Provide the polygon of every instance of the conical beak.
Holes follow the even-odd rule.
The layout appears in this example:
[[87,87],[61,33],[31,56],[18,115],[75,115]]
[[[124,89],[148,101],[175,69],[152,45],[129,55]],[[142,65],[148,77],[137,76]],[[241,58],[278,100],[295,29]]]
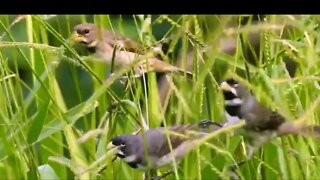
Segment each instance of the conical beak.
[[113,145],[111,141],[107,146],[107,150],[113,149],[114,148],[118,146]]
[[71,37],[71,40],[76,43],[84,42],[85,40],[84,36],[81,35],[75,32],[74,32]]
[[220,85],[220,87],[222,90],[231,92],[235,95],[237,96],[237,92],[236,92],[235,88],[234,88],[231,86],[226,82],[222,82]]

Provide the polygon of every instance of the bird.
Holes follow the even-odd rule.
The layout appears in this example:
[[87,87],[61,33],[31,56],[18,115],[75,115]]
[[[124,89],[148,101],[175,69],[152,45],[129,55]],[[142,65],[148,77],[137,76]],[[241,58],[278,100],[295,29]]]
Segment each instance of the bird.
[[116,156],[123,160],[132,168],[151,172],[151,176],[152,178],[156,177],[156,170],[167,165],[172,163],[174,161],[179,162],[194,146],[193,142],[208,133],[218,130],[222,127],[221,124],[220,124],[207,119],[201,121],[198,123],[192,123],[180,125],[175,125],[167,127],[160,127],[147,130],[144,133],[140,132],[137,134],[125,134],[117,136],[111,139],[110,143],[108,144],[107,149],[119,148]]
[[[267,107],[258,101],[252,92],[243,85],[231,78],[221,81],[220,88],[222,89],[225,100],[225,110],[231,117],[235,117],[239,120],[245,120],[244,130],[248,133],[249,140],[248,151],[248,159],[250,159],[255,151],[264,144],[273,138],[290,134],[297,135],[311,136],[320,137],[320,125],[295,125],[293,121],[290,121],[283,116],[275,110]],[[221,124],[224,126],[230,122],[227,121]]]
[[224,94],[226,101],[226,108],[229,112],[232,111],[232,106],[234,112],[230,113],[237,116],[241,119],[245,119],[246,123],[246,128],[251,129],[257,131],[272,130],[276,130],[281,124],[285,122],[285,118],[281,115],[275,111],[271,109],[266,107],[257,101],[254,95],[246,88],[242,85],[237,82],[233,79],[228,79],[221,83],[221,88],[225,91]]
[[189,77],[192,77],[192,73],[188,71],[182,69],[165,62],[154,56],[148,57],[142,50],[141,45],[137,42],[131,39],[113,31],[101,28],[96,25],[92,23],[84,23],[73,26],[73,33],[70,40],[76,44],[84,44],[88,51],[92,54],[97,58],[102,60],[107,64],[112,65],[112,60],[114,57],[114,68],[116,69],[127,66],[131,63],[137,58],[141,58],[138,63],[134,66],[134,72],[136,76],[140,76],[145,73],[149,72],[153,72],[164,73],[173,72],[181,74],[185,74]]

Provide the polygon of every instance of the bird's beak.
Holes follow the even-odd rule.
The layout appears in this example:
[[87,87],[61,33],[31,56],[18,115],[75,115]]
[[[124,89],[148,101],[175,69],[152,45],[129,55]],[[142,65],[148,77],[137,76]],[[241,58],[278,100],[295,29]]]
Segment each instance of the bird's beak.
[[111,141],[107,146],[107,150],[113,149],[114,148],[118,146],[113,145]]
[[222,82],[220,85],[220,87],[222,90],[231,92],[235,95],[237,96],[237,94],[236,89],[231,86],[226,82]]
[[74,32],[71,37],[71,40],[76,43],[84,42],[85,40],[84,36],[81,35],[75,32]]

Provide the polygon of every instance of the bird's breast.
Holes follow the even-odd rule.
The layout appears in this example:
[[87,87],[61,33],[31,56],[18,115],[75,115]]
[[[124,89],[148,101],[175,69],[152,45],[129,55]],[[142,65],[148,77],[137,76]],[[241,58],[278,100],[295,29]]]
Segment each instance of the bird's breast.
[[131,62],[137,58],[139,56],[135,53],[134,53],[126,51],[122,51],[118,50],[114,53],[113,54],[113,49],[109,51],[99,52],[97,52],[96,55],[99,58],[103,59],[106,62],[104,63],[110,64],[112,63],[112,59],[114,59],[114,64],[118,66],[120,66],[129,65],[130,63]]
[[128,163],[132,162],[136,162],[138,159],[137,155],[133,154],[134,155],[130,155],[123,158],[124,161]]
[[123,159],[130,167],[141,170],[145,170],[147,167],[144,162],[145,161],[143,161],[139,158],[138,157],[135,153],[134,155],[131,155],[124,158]]

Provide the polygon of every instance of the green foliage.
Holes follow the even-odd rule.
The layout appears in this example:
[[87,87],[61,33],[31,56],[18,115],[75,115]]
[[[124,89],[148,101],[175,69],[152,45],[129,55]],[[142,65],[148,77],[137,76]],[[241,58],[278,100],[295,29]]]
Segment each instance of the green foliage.
[[[6,179],[142,179],[142,172],[132,169],[121,160],[112,161],[114,153],[106,150],[106,146],[112,137],[125,133],[132,133],[143,125],[148,123],[150,127],[159,127],[162,122],[167,126],[174,124],[197,122],[202,119],[212,119],[217,122],[225,121],[223,97],[218,85],[223,78],[232,77],[240,81],[253,91],[262,103],[280,112],[289,120],[311,124],[319,124],[320,115],[318,103],[320,91],[319,80],[320,70],[318,16],[267,16],[254,22],[254,16],[168,15],[153,16],[149,15],[126,16],[118,15],[52,15],[48,16],[14,15],[0,15],[0,24],[0,170],[1,178]],[[150,72],[145,78],[130,78],[124,83],[119,81],[120,77],[129,72],[130,67],[122,69],[113,76],[108,76],[110,67],[96,61],[84,51],[78,51],[70,42],[69,38],[75,25],[83,22],[93,22],[102,27],[115,30],[139,42],[145,47],[149,47],[165,40],[171,40],[163,59],[174,65],[181,58],[181,68],[189,68],[195,75],[192,80],[185,77],[176,75],[160,76],[169,82],[159,86],[159,75]],[[286,136],[272,140],[260,149],[251,160],[238,168],[237,172],[241,179],[315,179],[319,177],[319,142],[317,138],[307,137]],[[246,151],[242,137],[233,134],[235,130],[231,128],[217,134],[207,141],[200,142],[177,167],[177,171],[166,179],[230,179],[229,166],[246,158]],[[295,77],[291,77],[285,63],[290,58],[297,67]],[[221,46],[221,40],[234,39],[233,53],[227,53],[227,42]],[[258,34],[259,50],[255,49],[251,37],[253,33]],[[171,89],[167,99],[160,95],[166,85]],[[164,172],[170,168],[165,168],[160,171]]]

